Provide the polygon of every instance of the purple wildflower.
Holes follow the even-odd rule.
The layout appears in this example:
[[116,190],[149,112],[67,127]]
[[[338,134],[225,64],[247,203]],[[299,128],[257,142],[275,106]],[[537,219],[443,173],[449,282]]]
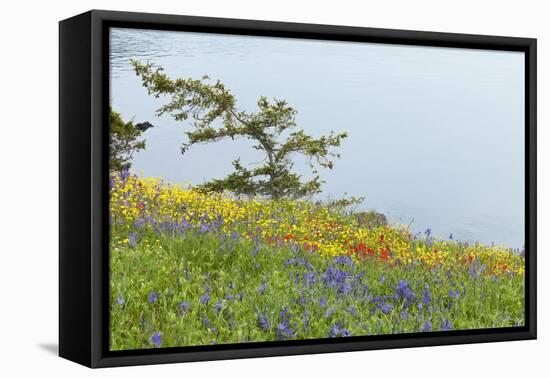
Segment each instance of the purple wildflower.
[[219,314],[223,308],[223,302],[220,300],[219,302],[218,300],[214,306],[214,311]]
[[144,227],[146,222],[145,219],[141,218],[139,218],[135,221],[134,226],[138,229],[140,229]]
[[135,248],[137,245],[138,238],[138,234],[133,232],[130,232],[128,238],[128,242],[131,248]]
[[307,309],[304,309],[303,316],[303,324],[304,330],[308,328],[310,319],[309,313]]
[[318,301],[319,306],[322,306],[320,307],[325,308],[327,305],[327,303],[325,299],[324,298],[320,298]]
[[328,337],[332,338],[337,337],[345,337],[350,336],[350,332],[347,329],[341,328],[342,326],[340,322],[337,323],[331,326]]
[[223,307],[223,303],[220,299],[219,302],[218,300],[214,306],[214,309],[216,313],[220,313],[222,311]]
[[190,311],[191,309],[191,308],[190,304],[186,301],[179,302],[178,309],[180,316],[183,316],[184,313]]
[[400,280],[397,285],[396,292],[398,298],[404,298],[406,301],[406,305],[410,305],[415,298],[415,294],[413,290],[410,287],[410,286],[407,281],[404,280]]
[[425,243],[430,246],[433,244],[433,238],[431,236],[432,232],[431,228],[427,228],[425,232],[426,238]]
[[291,258],[287,260],[285,264],[287,266],[302,266],[306,268],[308,270],[313,270],[313,266],[304,258]]
[[204,295],[200,297],[200,304],[208,304],[210,300],[210,296],[207,294],[209,293],[205,293]]
[[428,332],[432,330],[432,325],[430,321],[426,321],[422,326],[420,330],[422,332]]
[[[429,290],[429,285],[426,285],[424,289],[424,293],[423,300],[426,305],[429,305],[431,302],[431,298]],[[420,308],[421,310],[421,307]]]
[[120,294],[119,292],[116,302],[118,305],[123,306],[125,303],[124,297],[123,299],[121,292]]
[[162,336],[161,332],[154,332],[151,337],[150,340],[155,347],[160,347],[162,343]]
[[265,292],[266,286],[265,282],[262,282],[258,288],[257,291],[260,295],[263,295]]
[[282,322],[277,326],[276,333],[278,340],[283,340],[294,337],[294,331],[290,328],[289,324],[285,321],[286,322]]
[[331,308],[328,309],[325,313],[325,318],[330,318],[335,311],[335,309],[331,307]]
[[391,313],[393,311],[394,307],[392,304],[386,303],[382,303],[377,306],[382,313],[387,314]]
[[259,314],[257,319],[258,325],[261,329],[265,331],[269,330],[269,324],[268,320],[266,316],[262,314]]
[[478,264],[475,263],[471,264],[471,265],[469,273],[472,278],[476,278],[480,275],[478,274],[482,271],[479,271],[476,268],[476,266]]
[[306,285],[314,285],[317,281],[317,277],[314,272],[307,272],[303,274],[303,280]]
[[450,298],[457,299],[461,298],[460,297],[460,293],[459,289],[454,290],[450,289],[448,294]]
[[441,331],[448,331],[452,330],[453,326],[450,320],[444,319],[441,325]]
[[285,322],[289,320],[292,316],[293,315],[289,314],[289,309],[291,309],[287,306],[281,310],[280,316]]
[[330,266],[323,275],[323,280],[324,284],[332,288],[338,288],[344,284],[346,280],[351,276],[347,271],[337,269],[332,266]]
[[122,170],[120,174],[120,178],[122,182],[126,181],[126,180],[130,175],[129,169],[127,168],[126,168]]
[[159,296],[159,294],[152,290],[151,290],[149,294],[148,299],[149,303],[153,304],[154,303],[158,300]]
[[346,295],[352,292],[353,288],[350,283],[344,283],[343,286],[342,284],[338,290],[338,293],[341,294]]
[[250,250],[250,255],[252,256],[256,256],[260,251],[260,247],[257,245],[253,246]]
[[199,234],[202,234],[207,233],[211,231],[211,225],[208,223],[201,223],[199,227]]
[[350,256],[343,255],[335,258],[334,263],[340,265],[353,265],[353,261]]

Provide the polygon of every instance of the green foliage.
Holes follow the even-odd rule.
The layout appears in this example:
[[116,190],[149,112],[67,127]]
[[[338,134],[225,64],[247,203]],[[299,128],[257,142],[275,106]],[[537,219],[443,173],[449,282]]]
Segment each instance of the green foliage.
[[352,196],[347,198],[347,193],[344,193],[344,195],[342,198],[334,199],[330,198],[326,201],[319,201],[315,202],[315,206],[325,207],[333,211],[345,212],[349,212],[353,213],[356,207],[360,205],[365,200],[365,196],[358,197]]
[[120,114],[114,111],[110,107],[109,122],[109,166],[110,170],[119,171],[127,169],[131,166],[131,160],[133,153],[145,149],[145,141],[139,139],[143,132],[136,128],[132,121],[126,122],[121,118]]
[[[169,114],[177,121],[192,120],[193,129],[186,132],[187,143],[183,144],[181,150],[184,154],[190,147],[197,144],[214,142],[226,139],[244,138],[255,142],[253,148],[262,152],[265,156],[264,162],[252,169],[245,168],[238,159],[233,162],[234,172],[222,179],[216,179],[203,185],[204,189],[215,191],[227,190],[239,194],[260,195],[274,198],[299,198],[319,192],[322,182],[318,173],[319,168],[333,169],[333,159],[341,157],[335,150],[347,136],[347,133],[335,133],[315,138],[296,128],[295,118],[297,111],[283,100],[275,99],[271,101],[262,95],[257,102],[258,110],[254,112],[246,112],[238,109],[236,98],[224,84],[218,80],[213,84],[206,75],[200,80],[179,78],[171,79],[164,72],[162,67],[155,68],[149,63],[145,64],[132,60],[133,67],[149,94],[156,98],[169,97],[169,102],[157,110],[157,115]],[[293,171],[292,154],[299,154],[307,158],[313,177],[309,180],[303,181],[301,176]]]

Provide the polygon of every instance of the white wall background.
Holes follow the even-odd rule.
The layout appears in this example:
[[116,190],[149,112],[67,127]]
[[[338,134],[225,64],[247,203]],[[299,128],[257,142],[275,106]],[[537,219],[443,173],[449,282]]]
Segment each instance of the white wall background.
[[[457,1],[419,0],[353,1],[241,0],[151,1],[135,0],[28,1],[4,1],[1,6],[0,59],[1,132],[0,141],[0,160],[2,176],[0,183],[0,375],[6,377],[35,376],[182,377],[274,377],[307,376],[323,377],[362,376],[413,376],[433,377],[496,376],[500,377],[541,376],[549,373],[550,329],[545,319],[549,312],[549,302],[544,298],[549,288],[550,260],[546,256],[550,247],[550,204],[545,195],[550,186],[550,147],[550,136],[546,126],[550,84],[550,76],[546,70],[550,62],[550,26],[545,1],[465,0]],[[95,370],[86,369],[56,356],[57,341],[58,155],[58,66],[58,21],[92,8],[285,21],[436,31],[535,37],[539,40],[538,120],[539,124],[539,218],[539,340],[532,341],[331,354]]]

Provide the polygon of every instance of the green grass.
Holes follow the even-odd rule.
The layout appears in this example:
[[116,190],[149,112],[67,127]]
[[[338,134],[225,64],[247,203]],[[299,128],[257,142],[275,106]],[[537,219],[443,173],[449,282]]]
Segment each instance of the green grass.
[[[139,235],[138,239],[111,249],[111,349],[115,350],[269,341],[284,339],[300,339],[404,333],[427,331],[508,327],[524,324],[524,279],[522,275],[501,275],[476,274],[465,268],[428,270],[417,264],[392,266],[376,259],[354,262],[311,254],[300,247],[287,244],[272,245],[229,236],[214,230],[200,234],[196,229],[188,230],[185,235],[155,232],[150,225],[140,229],[126,225],[111,225],[112,241]],[[261,328],[258,316],[266,316],[268,327]],[[154,344],[151,338],[157,332],[161,333],[160,343]],[[400,280],[402,288],[410,289],[400,296],[397,290]],[[191,309],[181,311],[180,304],[186,301]],[[210,299],[207,303],[200,303],[206,293]],[[281,314],[286,307],[287,316]],[[149,301],[152,292],[155,300]]]

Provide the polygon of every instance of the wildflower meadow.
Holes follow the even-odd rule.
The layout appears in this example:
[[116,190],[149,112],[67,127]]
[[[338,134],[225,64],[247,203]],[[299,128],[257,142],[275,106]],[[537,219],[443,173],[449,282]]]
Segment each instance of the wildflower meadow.
[[159,179],[143,178],[124,170],[110,175],[110,345],[112,350],[239,343],[464,330],[520,326],[524,324],[524,256],[507,248],[445,239],[435,238],[430,229],[417,235],[400,225],[366,225],[345,208],[333,207],[305,199],[275,199],[210,192],[190,186],[170,184]]
[[[294,39],[252,39],[248,36],[234,36],[229,40],[211,34],[180,33],[145,35],[112,29],[109,135],[110,350],[123,350],[388,335],[518,327],[525,324],[525,251],[507,247],[524,245],[524,179],[517,130],[514,117],[496,112],[481,116],[483,102],[503,97],[502,78],[494,79],[498,93],[488,94],[470,72],[458,75],[456,69],[473,65],[456,62],[457,54],[435,49],[417,54],[427,60],[410,63],[410,48],[387,51],[368,44],[340,44]],[[418,227],[432,226],[439,231],[413,229],[414,217],[421,219]],[[513,71],[491,67],[484,71],[483,84],[488,73]],[[468,97],[456,90],[450,82],[468,89]],[[481,243],[474,240],[497,240],[506,246]],[[410,227],[396,223],[396,219],[412,219]],[[483,66],[488,63],[475,54],[469,57]],[[501,107],[510,109],[514,96]],[[454,230],[461,240],[445,234]],[[524,112],[523,98],[517,108]],[[370,203],[362,205],[368,194]]]

